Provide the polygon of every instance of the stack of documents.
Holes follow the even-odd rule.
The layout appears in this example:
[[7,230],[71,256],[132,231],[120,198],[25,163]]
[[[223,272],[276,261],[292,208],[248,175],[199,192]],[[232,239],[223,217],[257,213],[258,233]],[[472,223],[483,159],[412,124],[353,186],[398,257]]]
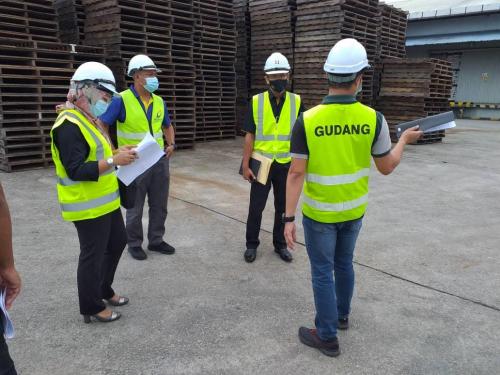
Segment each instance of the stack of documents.
[[154,138],[153,138],[149,132],[142,141],[137,146],[135,150],[137,153],[139,158],[129,165],[119,167],[117,173],[117,177],[127,186],[131,184],[136,178],[151,167],[165,154],[164,152]]
[[14,327],[12,322],[9,316],[7,309],[5,305],[6,291],[7,290],[3,289],[1,290],[0,291],[0,314],[3,314],[3,321],[4,337],[10,339],[14,337]]

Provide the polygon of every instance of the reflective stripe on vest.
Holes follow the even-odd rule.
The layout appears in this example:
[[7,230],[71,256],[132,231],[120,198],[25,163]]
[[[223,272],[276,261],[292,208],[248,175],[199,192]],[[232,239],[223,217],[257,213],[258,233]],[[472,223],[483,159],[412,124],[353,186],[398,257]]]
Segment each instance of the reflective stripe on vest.
[[119,191],[115,191],[107,195],[87,201],[83,202],[73,203],[67,203],[61,204],[62,210],[66,212],[77,212],[97,208],[103,205],[110,203],[119,198]]
[[332,176],[325,176],[309,173],[306,176],[306,182],[312,182],[317,183],[323,185],[327,185],[331,186],[336,185],[348,184],[356,182],[361,178],[369,176],[370,168],[364,168],[355,173],[351,174],[338,175]]
[[147,109],[142,106],[139,98],[137,98],[130,88],[121,93],[121,95],[126,114],[125,122],[117,121],[117,137],[119,146],[130,145],[137,145],[150,132],[162,149],[164,145],[162,125],[165,114],[163,100],[159,96],[152,94],[151,120],[148,120],[147,113]]
[[368,201],[368,188],[371,159],[371,149],[376,131],[376,112],[372,109],[357,102],[350,104],[326,104],[317,106],[304,113],[304,124],[309,154],[305,182],[303,205],[303,214],[316,221],[326,223],[335,223],[358,219],[365,213]]
[[300,96],[287,92],[278,123],[276,123],[269,96],[269,92],[264,92],[253,97],[254,116],[254,120],[256,127],[254,150],[267,157],[282,163],[290,163],[291,157],[289,152],[291,133],[297,118],[300,105]]
[[[52,144],[52,155],[56,168],[58,196],[63,218],[69,221],[76,221],[97,218],[113,211],[119,208],[120,204],[118,184],[114,169],[110,169],[99,176],[98,181],[73,181],[68,175],[60,159],[59,152],[53,141]],[[112,150],[105,137],[81,114],[74,110],[65,110],[58,117],[51,131],[51,136],[53,140],[53,131],[65,121],[69,121],[78,126],[83,136],[89,147],[89,153],[85,162],[96,161],[103,160],[112,156]]]

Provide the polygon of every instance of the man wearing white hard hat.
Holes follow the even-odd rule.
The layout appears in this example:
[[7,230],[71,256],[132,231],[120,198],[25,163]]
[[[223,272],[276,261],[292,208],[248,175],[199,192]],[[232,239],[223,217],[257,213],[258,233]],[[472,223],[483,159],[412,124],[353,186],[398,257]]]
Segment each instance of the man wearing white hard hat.
[[[275,52],[267,60],[264,67],[265,79],[269,87],[267,91],[254,96],[250,102],[243,129],[246,133],[244,145],[242,169],[243,177],[251,183],[250,202],[246,230],[246,250],[244,254],[244,260],[250,263],[256,259],[257,249],[260,243],[259,238],[262,216],[271,187],[273,187],[275,212],[273,234],[273,244],[275,252],[286,262],[291,262],[293,258],[287,248],[283,232],[284,225],[282,218],[285,209],[286,179],[291,159],[290,154],[290,140],[291,132],[298,115],[304,111],[300,96],[286,90],[289,80],[290,65],[286,57],[280,53]],[[256,152],[272,160],[272,164],[267,182],[265,185],[258,182],[249,165],[252,152]]]
[[337,356],[340,352],[336,329],[347,329],[354,286],[353,253],[368,201],[368,181],[372,157],[379,172],[386,175],[392,172],[400,162],[405,145],[415,141],[423,134],[414,127],[403,133],[398,143],[392,150],[388,126],[382,114],[358,102],[356,96],[362,88],[363,72],[370,68],[365,48],[355,39],[343,39],[333,47],[324,66],[330,91],[321,104],[307,111],[298,119],[293,131],[291,143],[292,162],[288,177],[285,222],[285,236],[289,247],[293,249],[296,237],[295,212],[305,182],[302,211],[306,247],[311,266],[312,282],[316,310],[315,329],[303,327],[299,328],[299,339],[303,344],[319,349],[324,355]]
[[112,97],[116,93],[114,76],[109,68],[99,62],[88,62],[81,65],[75,72],[71,80],[67,103],[59,107],[59,114],[51,130],[52,145],[51,149],[56,171],[58,197],[63,219],[72,222],[76,228],[80,244],[80,254],[77,273],[78,293],[80,311],[86,323],[91,322],[91,317],[102,322],[110,322],[120,318],[120,314],[112,310],[103,303],[113,306],[122,306],[128,303],[128,299],[115,293],[112,286],[119,260],[126,244],[126,232],[120,208],[120,195],[115,166],[132,164],[137,154],[128,146],[124,146],[117,150],[113,150],[111,141],[104,130],[100,128],[97,117],[106,111]]
[[[142,247],[143,237],[142,216],[146,196],[148,197],[149,213],[148,236],[148,249],[162,254],[174,254],[175,248],[164,241],[165,223],[167,216],[167,206],[170,176],[169,171],[169,159],[176,148],[174,131],[165,101],[159,96],[153,93],[160,87],[157,75],[160,71],[149,57],[145,55],[136,55],[130,61],[128,67],[128,76],[133,78],[134,83],[119,96],[114,98],[108,110],[99,119],[106,125],[111,126],[116,125],[118,145],[136,145],[149,133],[154,137],[161,148],[165,150],[165,156],[135,180],[136,192],[134,207],[126,210],[126,225],[128,240],[128,251],[134,259],[143,260],[148,257]],[[165,145],[164,138],[168,141]]]

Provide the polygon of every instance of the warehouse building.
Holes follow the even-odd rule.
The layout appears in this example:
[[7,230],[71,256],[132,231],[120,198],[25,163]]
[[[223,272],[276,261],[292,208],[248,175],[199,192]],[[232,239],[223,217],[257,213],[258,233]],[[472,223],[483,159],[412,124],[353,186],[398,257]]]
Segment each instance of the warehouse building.
[[452,62],[454,73],[454,80],[450,103],[455,107],[458,114],[466,118],[500,119],[500,1],[492,3],[487,0],[456,1],[448,0],[437,3],[424,0],[389,0],[385,2],[408,11],[408,26],[406,44],[408,57],[433,57],[446,59]]

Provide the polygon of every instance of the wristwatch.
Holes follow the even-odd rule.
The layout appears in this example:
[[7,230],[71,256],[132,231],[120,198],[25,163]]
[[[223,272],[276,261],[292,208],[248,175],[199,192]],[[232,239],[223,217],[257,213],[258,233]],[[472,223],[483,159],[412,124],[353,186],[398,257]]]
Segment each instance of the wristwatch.
[[113,167],[115,166],[114,161],[115,160],[111,157],[107,159],[106,162],[109,167]]
[[173,143],[168,146],[173,146],[174,150],[177,150],[177,145],[174,143]]
[[283,213],[282,217],[282,221],[283,223],[294,222],[295,220],[295,216],[288,216],[290,217],[285,216],[285,213]]

